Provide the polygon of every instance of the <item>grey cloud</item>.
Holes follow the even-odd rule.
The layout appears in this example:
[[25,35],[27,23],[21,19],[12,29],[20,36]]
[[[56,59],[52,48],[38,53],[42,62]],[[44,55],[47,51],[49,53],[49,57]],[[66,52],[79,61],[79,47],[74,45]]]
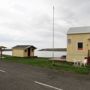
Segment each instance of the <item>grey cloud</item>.
[[0,34],[0,42],[7,42],[16,41],[13,39],[15,38],[9,35],[4,34]]
[[[87,18],[90,18],[89,15],[90,17],[89,13],[90,14],[89,10],[90,8],[90,0],[66,0],[68,1],[64,0],[64,3],[63,1],[62,6],[59,6],[58,11],[59,13],[57,14],[62,15],[62,16],[63,17],[59,18],[64,20],[69,24],[71,25],[69,26],[77,25],[81,25],[83,22],[83,26],[85,24],[86,26],[86,23],[84,23],[85,20],[88,21]],[[88,26],[88,23],[87,24]]]
[[6,23],[0,23],[1,26],[4,26],[10,29],[21,30],[25,30],[29,29],[29,26],[24,24],[25,23],[22,23],[18,22],[20,23],[16,22],[10,22],[12,23],[8,22],[4,22]]
[[35,22],[33,24],[34,27],[38,29],[44,29],[51,28],[52,22],[51,17],[48,15],[44,15],[46,14],[42,15],[38,17],[33,19]]
[[[32,6],[29,6],[29,4],[33,2],[32,0],[19,0],[13,1],[13,0],[11,1],[13,2],[9,1],[11,6],[9,7],[11,8],[7,8],[7,6],[4,8],[0,8],[0,17],[2,20],[0,22],[0,26],[5,28],[6,31],[6,28],[12,30],[14,34],[15,31],[20,31],[19,34],[22,34],[24,31],[27,36],[24,35],[24,33],[23,33],[23,37],[15,36],[17,37],[13,36],[3,35],[0,36],[0,41],[6,41],[10,42],[11,41],[12,43],[16,42],[21,43],[25,43],[29,44],[29,43],[37,45],[38,47],[42,46],[41,47],[51,46],[52,45],[52,7],[49,8],[48,5],[50,5],[48,0],[47,1],[43,0],[44,3],[44,1],[48,4],[44,7],[47,8],[47,7],[50,9],[45,11],[41,10],[42,11],[34,11],[33,7],[32,7],[34,4],[34,6],[36,5],[42,1],[42,0],[39,0],[37,4],[35,4],[35,1]],[[53,3],[55,3],[55,44],[56,44],[60,45],[63,40],[63,43],[66,43],[66,34],[69,27],[75,26],[90,25],[90,0],[53,0]],[[50,11],[48,10],[51,10],[51,12],[50,13],[46,13]],[[38,8],[42,7],[40,6],[36,7]],[[33,12],[29,11],[32,10]],[[25,5],[24,3],[25,1]],[[32,37],[34,38],[31,38]],[[61,42],[58,42],[59,41]],[[51,45],[48,45],[49,44]]]

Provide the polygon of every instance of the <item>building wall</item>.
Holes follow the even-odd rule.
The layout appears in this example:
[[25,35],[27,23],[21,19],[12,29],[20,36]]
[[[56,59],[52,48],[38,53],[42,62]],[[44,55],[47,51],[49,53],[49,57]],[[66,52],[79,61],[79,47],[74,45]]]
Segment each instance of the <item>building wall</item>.
[[28,49],[26,50],[24,50],[24,57],[28,57]]
[[13,49],[12,54],[12,56],[23,57],[24,57],[24,50],[22,49]]
[[[67,38],[68,39],[71,39],[71,43],[66,42],[68,43],[67,46],[67,61],[69,62],[73,62],[75,58],[76,59],[79,60],[83,60],[84,58],[88,56],[88,50],[90,50],[90,40],[87,39],[90,39],[90,34],[74,34],[72,35],[68,35]],[[77,45],[78,42],[83,42],[83,50],[78,50]],[[69,40],[67,40],[67,41],[68,41]]]
[[[90,51],[90,39],[88,41],[88,48]],[[90,38],[90,36],[88,37]]]
[[30,56],[34,56],[34,51],[32,47],[30,50],[30,53],[31,51]]

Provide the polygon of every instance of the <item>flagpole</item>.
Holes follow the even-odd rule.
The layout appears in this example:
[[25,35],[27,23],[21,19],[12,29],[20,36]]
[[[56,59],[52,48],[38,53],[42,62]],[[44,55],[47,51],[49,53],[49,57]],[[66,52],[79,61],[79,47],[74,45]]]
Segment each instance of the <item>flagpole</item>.
[[[53,48],[52,57],[54,60],[54,11],[55,9],[53,5],[53,31],[52,35],[53,33],[52,38],[53,36],[52,40],[53,38],[52,46]],[[54,61],[53,59],[53,63],[54,65]]]

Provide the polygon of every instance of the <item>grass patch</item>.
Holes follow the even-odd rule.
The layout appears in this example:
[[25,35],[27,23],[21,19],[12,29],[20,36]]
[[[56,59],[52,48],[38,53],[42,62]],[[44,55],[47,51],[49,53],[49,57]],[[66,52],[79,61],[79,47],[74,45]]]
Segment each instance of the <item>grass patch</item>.
[[89,74],[90,72],[90,66],[84,67],[74,67],[73,64],[65,62],[60,62],[56,63],[53,65],[51,61],[46,58],[25,58],[17,57],[7,56],[3,56],[6,57],[1,60],[3,61],[10,62],[14,62],[18,63],[27,64],[34,66],[39,66],[40,67],[54,69],[60,71],[67,71],[81,74]]

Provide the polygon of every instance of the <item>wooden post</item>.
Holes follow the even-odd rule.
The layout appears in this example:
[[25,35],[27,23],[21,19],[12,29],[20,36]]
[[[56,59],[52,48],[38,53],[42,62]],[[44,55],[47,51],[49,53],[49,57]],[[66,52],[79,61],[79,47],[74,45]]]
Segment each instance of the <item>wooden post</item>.
[[1,49],[1,61],[2,59],[2,47]]
[[1,54],[2,56],[1,51],[1,47],[0,50],[0,60],[1,58]]
[[88,59],[88,64],[90,64],[90,50],[88,50],[88,54],[87,61]]
[[0,58],[2,61],[2,48],[0,48]]
[[2,56],[3,54],[2,55],[3,49],[7,48],[3,46],[0,46],[0,58],[2,61]]

